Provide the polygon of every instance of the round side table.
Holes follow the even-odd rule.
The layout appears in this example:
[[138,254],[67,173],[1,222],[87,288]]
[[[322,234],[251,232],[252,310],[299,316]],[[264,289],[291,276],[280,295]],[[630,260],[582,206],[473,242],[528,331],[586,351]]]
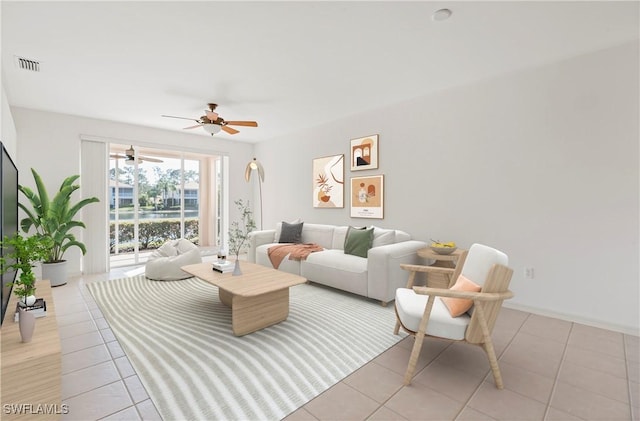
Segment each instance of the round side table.
[[[466,250],[457,248],[457,250],[447,255],[439,254],[427,247],[418,250],[417,253],[419,257],[436,261],[431,266],[450,268],[455,268],[458,260],[460,257]],[[446,274],[428,274],[428,285],[439,288],[450,288],[451,276]]]

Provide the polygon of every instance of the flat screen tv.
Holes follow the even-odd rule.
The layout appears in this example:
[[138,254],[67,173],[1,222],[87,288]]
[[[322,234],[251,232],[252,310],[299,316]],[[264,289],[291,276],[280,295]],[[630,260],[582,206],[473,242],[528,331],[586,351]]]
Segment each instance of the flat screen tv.
[[[10,237],[14,235],[18,232],[18,170],[8,153],[4,145],[0,142],[2,148],[0,163],[1,167],[0,198],[0,215],[1,219],[0,230],[0,238]],[[1,275],[1,281],[2,285],[1,294],[1,302],[0,325],[4,319],[8,303],[12,289],[12,283],[15,279],[16,275],[16,271],[12,270]],[[0,253],[4,258],[8,250],[0,248]]]

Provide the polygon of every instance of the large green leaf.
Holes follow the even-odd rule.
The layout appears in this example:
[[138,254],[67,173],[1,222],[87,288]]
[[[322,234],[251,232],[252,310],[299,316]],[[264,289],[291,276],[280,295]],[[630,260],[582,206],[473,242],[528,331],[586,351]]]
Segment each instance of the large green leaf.
[[86,228],[84,223],[73,219],[80,209],[89,204],[100,201],[95,197],[85,198],[75,204],[71,205],[71,195],[81,187],[74,183],[80,175],[73,175],[64,179],[53,199],[50,199],[41,177],[33,168],[32,172],[36,185],[36,191],[24,186],[19,186],[19,189],[28,200],[32,208],[19,204],[27,216],[21,222],[21,229],[26,232],[34,228],[40,237],[50,239],[51,246],[49,248],[47,260],[49,262],[62,260],[64,254],[67,249],[74,246],[79,247],[84,255],[87,248],[81,242],[77,241],[75,237],[70,231],[75,228]]
[[[46,188],[42,179],[38,173],[32,168],[31,170],[33,175],[36,186],[38,192],[40,208],[39,213],[42,215],[46,215],[48,211],[49,205],[49,197]],[[35,210],[38,211],[38,209]]]

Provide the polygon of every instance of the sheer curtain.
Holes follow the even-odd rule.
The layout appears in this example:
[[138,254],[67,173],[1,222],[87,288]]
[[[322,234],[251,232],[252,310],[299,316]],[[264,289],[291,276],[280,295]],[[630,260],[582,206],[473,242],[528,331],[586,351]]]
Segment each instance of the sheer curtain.
[[80,181],[82,197],[97,197],[101,202],[82,208],[82,219],[87,227],[82,232],[82,241],[86,245],[87,251],[82,260],[82,273],[102,273],[108,271],[109,248],[108,239],[108,197],[107,176],[109,171],[108,162],[108,145],[104,142],[90,140],[82,138],[81,143],[81,176]]

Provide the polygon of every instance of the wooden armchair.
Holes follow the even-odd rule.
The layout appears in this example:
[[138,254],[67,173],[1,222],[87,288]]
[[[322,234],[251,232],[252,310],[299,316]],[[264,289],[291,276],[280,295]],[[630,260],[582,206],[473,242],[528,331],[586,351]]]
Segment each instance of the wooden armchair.
[[[491,334],[503,301],[514,296],[508,289],[513,271],[507,267],[508,261],[506,254],[485,245],[474,244],[467,253],[461,256],[455,269],[415,265],[400,265],[411,273],[406,288],[398,288],[396,292],[395,306],[397,321],[394,333],[398,334],[400,327],[416,338],[404,379],[404,385],[410,385],[425,335],[461,341],[481,346],[487,354],[497,389],[504,387],[491,338]],[[412,285],[418,272],[448,274],[455,283],[448,289],[431,287],[428,282],[426,287]],[[441,297],[470,300],[473,307],[459,316],[453,317],[449,309],[465,302],[459,301],[444,303]],[[475,284],[479,292],[471,292],[465,286]]]

